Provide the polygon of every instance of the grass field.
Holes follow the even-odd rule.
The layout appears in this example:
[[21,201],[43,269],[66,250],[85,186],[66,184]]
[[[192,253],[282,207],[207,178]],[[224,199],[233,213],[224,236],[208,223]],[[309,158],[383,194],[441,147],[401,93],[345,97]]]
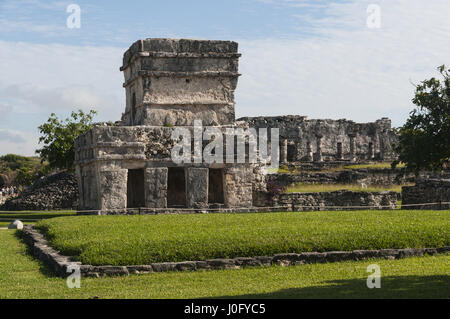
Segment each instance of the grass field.
[[315,192],[328,192],[342,190],[358,191],[367,192],[379,192],[390,191],[401,192],[401,187],[407,185],[373,186],[369,186],[365,188],[358,184],[304,184],[300,183],[298,184],[294,184],[288,187],[286,191],[288,193],[300,192],[304,193]]
[[[368,260],[356,262],[346,262],[285,267],[250,268],[235,270],[157,273],[124,277],[94,278],[81,278],[81,289],[68,289],[65,280],[54,276],[49,270],[26,253],[26,246],[17,238],[12,230],[1,230],[0,235],[0,249],[2,256],[0,260],[0,298],[89,298],[96,296],[103,298],[217,298],[225,297],[238,298],[450,298],[450,276],[448,275],[449,255],[443,255],[431,257],[410,258],[399,260]],[[381,271],[381,289],[366,288],[367,266],[374,263],[379,264]]]
[[[267,173],[273,174],[277,173],[278,174],[297,174],[301,172],[316,173],[326,173],[337,172],[345,170],[360,169],[382,169],[391,168],[391,162],[383,162],[381,163],[355,164],[351,165],[342,165],[334,167],[326,168],[319,170],[302,170],[298,168],[293,169],[289,169],[289,167],[285,165],[282,165],[278,168],[269,168]],[[397,165],[396,169],[404,168],[405,164],[401,163]]]
[[390,248],[438,247],[450,245],[450,211],[397,211],[350,211],[287,213],[265,213],[222,214],[131,216],[83,216],[55,218],[41,221],[36,225],[46,233],[54,248],[87,264],[100,265],[131,265],[170,261],[201,260],[213,258],[231,258],[241,256],[256,256],[295,252]]

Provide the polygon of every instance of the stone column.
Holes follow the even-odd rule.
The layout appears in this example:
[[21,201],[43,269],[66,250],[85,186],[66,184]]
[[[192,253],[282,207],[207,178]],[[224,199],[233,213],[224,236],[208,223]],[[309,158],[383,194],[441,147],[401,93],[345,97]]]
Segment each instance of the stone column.
[[296,147],[296,161],[301,161],[302,157],[302,152],[303,154],[301,147],[301,142],[299,141],[297,141],[295,145]]
[[163,208],[167,207],[167,186],[168,168],[147,168],[145,171],[145,197],[146,207],[153,208]]
[[251,207],[253,204],[253,184],[254,180],[253,169],[251,166],[243,165],[236,165],[236,166],[227,168],[224,173],[225,183],[224,193],[225,195],[225,205],[227,208],[234,207]]
[[370,142],[368,146],[368,159],[374,159],[375,157],[375,155],[374,146],[372,142]]
[[337,153],[336,158],[339,160],[343,160],[343,153],[342,142],[338,142],[337,145]]
[[208,205],[208,168],[197,168],[191,167],[187,169],[186,183],[187,185],[186,189],[187,195],[187,208],[206,208]]
[[128,169],[117,169],[119,170],[100,171],[100,188],[101,208],[102,210],[111,209],[127,209],[127,177]]
[[350,160],[352,161],[356,161],[356,135],[355,133],[351,133],[350,135],[349,133],[350,141]]
[[321,146],[321,140],[323,136],[324,135],[318,134],[316,136],[317,140],[316,141],[317,151],[316,151],[314,160],[317,162],[322,162],[323,160]]
[[311,147],[311,143],[308,141],[306,145],[306,161],[313,161],[313,152]]
[[380,142],[380,160],[384,160],[384,142],[382,137],[381,136],[379,140]]
[[288,140],[286,139],[282,139],[281,142],[281,154],[280,158],[282,163],[285,164],[288,162],[287,159],[287,150]]
[[[80,165],[76,165],[75,168],[75,172],[77,180],[78,190],[78,208],[83,208],[87,207],[86,203],[85,202],[83,191],[83,186],[84,188],[83,182],[84,178],[83,177],[83,173],[82,169]],[[2,195],[1,191],[0,190],[0,199]]]

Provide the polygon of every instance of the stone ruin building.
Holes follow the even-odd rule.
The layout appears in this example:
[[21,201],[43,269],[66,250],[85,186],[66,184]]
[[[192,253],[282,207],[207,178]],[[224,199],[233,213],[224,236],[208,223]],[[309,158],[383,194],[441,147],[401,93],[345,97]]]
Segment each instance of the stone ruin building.
[[234,93],[239,75],[238,70],[238,43],[229,41],[214,41],[159,39],[138,40],[124,53],[122,69],[125,78],[126,108],[121,121],[113,126],[96,126],[75,141],[75,164],[80,193],[79,200],[79,210],[120,211],[132,208],[170,208],[251,207],[254,203],[254,194],[259,174],[253,165],[246,163],[239,164],[215,163],[174,163],[171,158],[171,150],[177,140],[171,140],[173,128],[180,126],[193,130],[194,120],[200,119],[205,126],[214,126],[223,131],[227,127],[235,127]]
[[238,81],[238,60],[240,56],[237,42],[175,39],[146,39],[135,42],[124,54],[122,67],[126,97],[126,108],[121,120],[114,125],[97,125],[75,141],[75,162],[79,193],[79,211],[116,212],[121,213],[131,209],[142,208],[149,210],[166,209],[206,209],[210,208],[231,209],[266,205],[265,196],[265,179],[260,164],[240,163],[174,163],[171,158],[171,150],[178,141],[171,138],[173,130],[179,126],[193,131],[194,120],[201,120],[203,125],[216,127],[225,133],[226,128],[243,127],[279,127],[281,163],[302,162],[385,160],[393,158],[392,144],[396,137],[391,128],[389,119],[384,118],[373,123],[360,124],[345,120],[308,120],[303,116],[259,117],[235,119],[234,91]]
[[268,127],[276,127],[280,129],[280,163],[303,162],[311,162],[316,163],[329,162],[393,161],[396,157],[393,146],[397,140],[397,136],[391,127],[391,119],[383,118],[372,123],[356,123],[352,121],[343,119],[339,120],[317,119],[307,120],[306,116],[289,115],[291,116],[265,117],[247,117],[239,119],[246,122],[251,127],[259,128]]

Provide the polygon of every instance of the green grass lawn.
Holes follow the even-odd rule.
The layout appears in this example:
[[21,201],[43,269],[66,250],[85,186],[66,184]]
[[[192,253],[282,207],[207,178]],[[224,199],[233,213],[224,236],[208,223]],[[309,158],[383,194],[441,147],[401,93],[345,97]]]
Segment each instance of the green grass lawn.
[[[297,174],[301,172],[316,173],[328,173],[337,172],[345,170],[362,169],[382,169],[391,168],[391,162],[383,162],[381,163],[354,164],[352,165],[342,165],[334,167],[325,168],[318,170],[303,170],[299,168],[291,169],[287,165],[282,165],[278,168],[268,168],[268,174]],[[405,163],[399,163],[396,168],[399,169],[405,167]]]
[[294,184],[288,187],[286,191],[288,193],[300,192],[304,193],[315,192],[328,192],[342,190],[358,191],[367,192],[375,192],[394,191],[400,193],[402,186],[407,186],[413,184],[403,185],[392,185],[388,186],[378,185],[369,186],[366,188],[362,188],[360,184],[309,184],[297,183],[299,184]]
[[[212,298],[228,297],[235,298],[450,298],[450,276],[448,275],[449,255],[418,257],[396,260],[369,260],[354,262],[345,262],[284,267],[275,266],[263,268],[261,267],[232,270],[156,273],[123,277],[91,278],[81,278],[81,288],[68,289],[65,280],[54,276],[50,271],[27,253],[25,245],[17,238],[12,230],[1,230],[0,235],[0,298],[90,298],[94,296],[101,298]],[[379,264],[381,271],[381,289],[366,288],[367,266],[374,263]]]
[[256,256],[295,252],[391,248],[437,247],[450,245],[450,211],[333,211],[290,213],[251,213],[132,216],[83,216],[54,218],[40,221],[37,226],[46,233],[54,248],[86,264],[101,265],[134,265],[170,261],[201,260],[213,258],[231,258],[241,256]]

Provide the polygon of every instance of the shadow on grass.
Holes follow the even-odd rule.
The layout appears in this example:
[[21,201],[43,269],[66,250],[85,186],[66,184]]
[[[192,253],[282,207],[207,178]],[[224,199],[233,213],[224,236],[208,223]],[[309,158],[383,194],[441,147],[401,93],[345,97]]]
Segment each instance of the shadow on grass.
[[18,220],[38,221],[43,219],[47,219],[59,217],[66,217],[77,216],[76,213],[69,212],[67,213],[51,213],[41,212],[38,212],[34,213],[0,213],[0,219],[3,220],[13,220],[20,219]]
[[60,276],[59,276],[40,260],[35,257],[31,248],[26,242],[23,237],[23,233],[20,231],[16,231],[14,235],[16,236],[16,238],[24,244],[26,248],[26,253],[27,257],[31,258],[32,260],[37,262],[39,266],[39,270],[45,277],[50,278],[60,278]]
[[269,293],[259,294],[250,294],[234,296],[222,296],[217,298],[236,298],[251,299],[255,298],[260,299],[264,298],[271,299],[306,298],[349,298],[353,299],[370,298],[431,298],[435,299],[442,298],[450,298],[450,276],[397,276],[381,277],[381,288],[366,288],[366,278],[346,280],[339,280],[326,282],[324,286],[317,286],[301,288],[294,288],[284,289]]

